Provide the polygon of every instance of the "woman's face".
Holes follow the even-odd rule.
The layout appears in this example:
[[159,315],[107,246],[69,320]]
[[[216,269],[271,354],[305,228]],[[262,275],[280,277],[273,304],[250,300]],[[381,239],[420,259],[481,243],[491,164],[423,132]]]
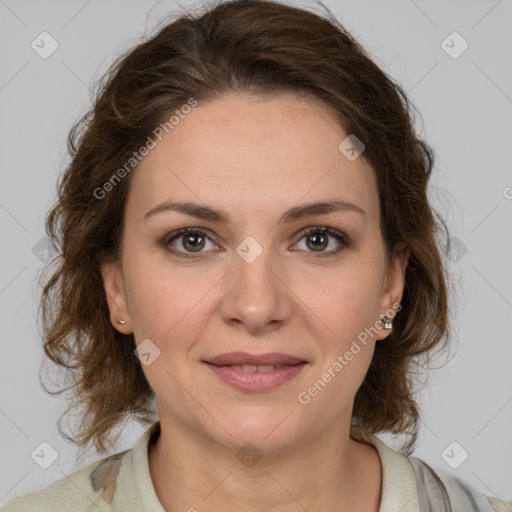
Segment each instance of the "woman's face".
[[[379,321],[381,315],[392,312],[402,297],[404,260],[386,264],[383,241],[379,227],[379,200],[373,168],[361,157],[353,159],[353,152],[338,149],[347,136],[324,104],[289,93],[270,98],[230,94],[211,102],[199,102],[145,157],[133,174],[126,206],[121,262],[102,266],[103,275],[112,316],[126,319],[123,326],[113,323],[120,332],[133,333],[141,355],[142,368],[157,398],[161,422],[172,422],[223,445],[237,448],[249,441],[263,451],[301,443],[329,429],[350,424],[354,397],[369,367],[376,341],[388,336]],[[354,206],[329,210],[303,206],[336,201]],[[173,208],[154,209],[171,202],[190,203],[183,211]],[[245,353],[218,359],[212,364],[213,359],[229,353]],[[226,220],[218,220],[212,212],[222,212]],[[271,370],[272,362],[285,366]],[[275,352],[290,358],[276,359]],[[186,227],[192,232],[176,234]],[[255,369],[250,363],[267,367]]]

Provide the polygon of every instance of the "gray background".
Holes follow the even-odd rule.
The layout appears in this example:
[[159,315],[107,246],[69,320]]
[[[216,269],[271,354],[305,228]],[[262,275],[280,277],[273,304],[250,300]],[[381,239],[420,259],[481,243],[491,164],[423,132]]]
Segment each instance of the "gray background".
[[[511,166],[512,118],[512,1],[325,1],[326,5],[363,44],[380,65],[403,85],[424,119],[418,118],[418,128],[436,150],[437,160],[431,191],[432,201],[446,218],[454,238],[449,266],[454,280],[454,324],[456,339],[451,359],[443,368],[430,372],[430,387],[420,396],[424,414],[418,450],[413,454],[443,470],[456,474],[484,493],[512,500],[512,388],[510,320],[512,316],[512,177]],[[40,387],[38,375],[42,352],[36,317],[39,292],[37,281],[45,257],[43,218],[54,197],[56,178],[66,164],[66,136],[73,122],[89,106],[89,84],[105,70],[119,52],[177,6],[174,1],[28,1],[0,0],[0,24],[2,65],[0,69],[1,158],[0,219],[2,242],[0,269],[0,306],[2,313],[0,412],[1,451],[0,506],[21,493],[42,488],[77,469],[76,448],[61,439],[54,424],[64,405],[63,397],[51,398]],[[48,59],[42,59],[30,46],[43,30],[49,32],[60,46]],[[60,456],[48,469],[42,469],[30,456],[43,440],[49,442]],[[456,30],[470,46],[457,58],[450,57],[441,43]],[[115,452],[132,447],[144,428],[129,423]],[[453,53],[462,49],[461,40],[450,38],[443,46]],[[398,440],[384,434],[381,438],[393,446]],[[79,467],[100,458],[94,452]],[[315,8],[313,1],[296,4]],[[181,6],[200,5],[183,0]],[[462,464],[464,449],[470,455]]]

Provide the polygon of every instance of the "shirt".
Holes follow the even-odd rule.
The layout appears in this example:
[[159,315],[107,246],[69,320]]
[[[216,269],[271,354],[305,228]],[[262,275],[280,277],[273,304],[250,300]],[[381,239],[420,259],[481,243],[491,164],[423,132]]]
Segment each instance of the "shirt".
[[[4,506],[3,512],[166,512],[159,500],[153,485],[149,469],[148,452],[150,442],[158,436],[160,429],[160,422],[156,421],[144,432],[133,448],[99,460],[55,482],[42,490],[27,493],[13,499]],[[380,457],[382,469],[382,490],[379,512],[440,512],[439,507],[430,508],[427,503],[428,499],[423,491],[428,488],[418,478],[408,457],[394,450],[373,434],[353,424],[350,429],[350,436],[354,439],[374,446]],[[506,502],[477,493],[479,498],[485,501],[485,508],[476,508],[475,501],[471,502],[477,511],[512,512],[512,502]],[[470,512],[469,508],[461,507],[461,512]],[[464,496],[468,495],[466,486]]]

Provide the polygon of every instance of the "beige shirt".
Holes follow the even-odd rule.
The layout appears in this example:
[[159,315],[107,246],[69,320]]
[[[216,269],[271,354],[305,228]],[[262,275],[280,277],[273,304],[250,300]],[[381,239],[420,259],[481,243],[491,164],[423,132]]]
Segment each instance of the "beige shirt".
[[[160,425],[157,421],[147,429],[137,442],[134,448],[102,459],[55,482],[42,490],[28,493],[13,499],[2,508],[2,512],[152,512],[166,512],[159,501],[151,479],[148,461],[148,448],[151,437],[158,434]],[[414,472],[407,457],[392,449],[374,435],[356,426],[352,426],[350,433],[351,437],[374,446],[378,452],[383,470],[382,479],[382,492],[379,512],[420,512],[417,487]],[[512,504],[487,497],[495,512],[512,512]],[[189,511],[201,510],[200,504],[191,503]]]

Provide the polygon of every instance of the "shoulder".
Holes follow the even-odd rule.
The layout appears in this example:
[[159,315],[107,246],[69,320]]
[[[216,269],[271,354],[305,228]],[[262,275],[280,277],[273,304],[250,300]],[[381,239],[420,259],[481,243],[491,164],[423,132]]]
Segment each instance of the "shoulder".
[[492,507],[495,512],[512,512],[512,501],[508,501],[508,502],[503,501],[491,496],[486,496]]
[[110,512],[114,509],[110,506],[116,485],[117,477],[126,454],[132,451],[127,450],[97,461],[56,481],[42,490],[30,492],[17,497],[10,501],[2,508],[0,512],[67,512],[71,510],[79,510],[83,512]]
[[383,476],[381,499],[381,510],[401,510],[405,512],[512,512],[512,501],[506,501],[481,493],[459,478],[439,468],[433,468],[424,461],[411,455],[406,455],[393,449],[375,435],[356,425],[351,425],[350,435],[353,439],[365,442],[374,446],[378,452],[381,460]]
[[449,510],[465,512],[512,512],[512,501],[504,501],[480,492],[463,480],[449,473],[438,468],[433,468],[424,461],[412,456],[407,456],[414,471],[418,489],[424,490],[419,495],[421,511],[440,510]]

